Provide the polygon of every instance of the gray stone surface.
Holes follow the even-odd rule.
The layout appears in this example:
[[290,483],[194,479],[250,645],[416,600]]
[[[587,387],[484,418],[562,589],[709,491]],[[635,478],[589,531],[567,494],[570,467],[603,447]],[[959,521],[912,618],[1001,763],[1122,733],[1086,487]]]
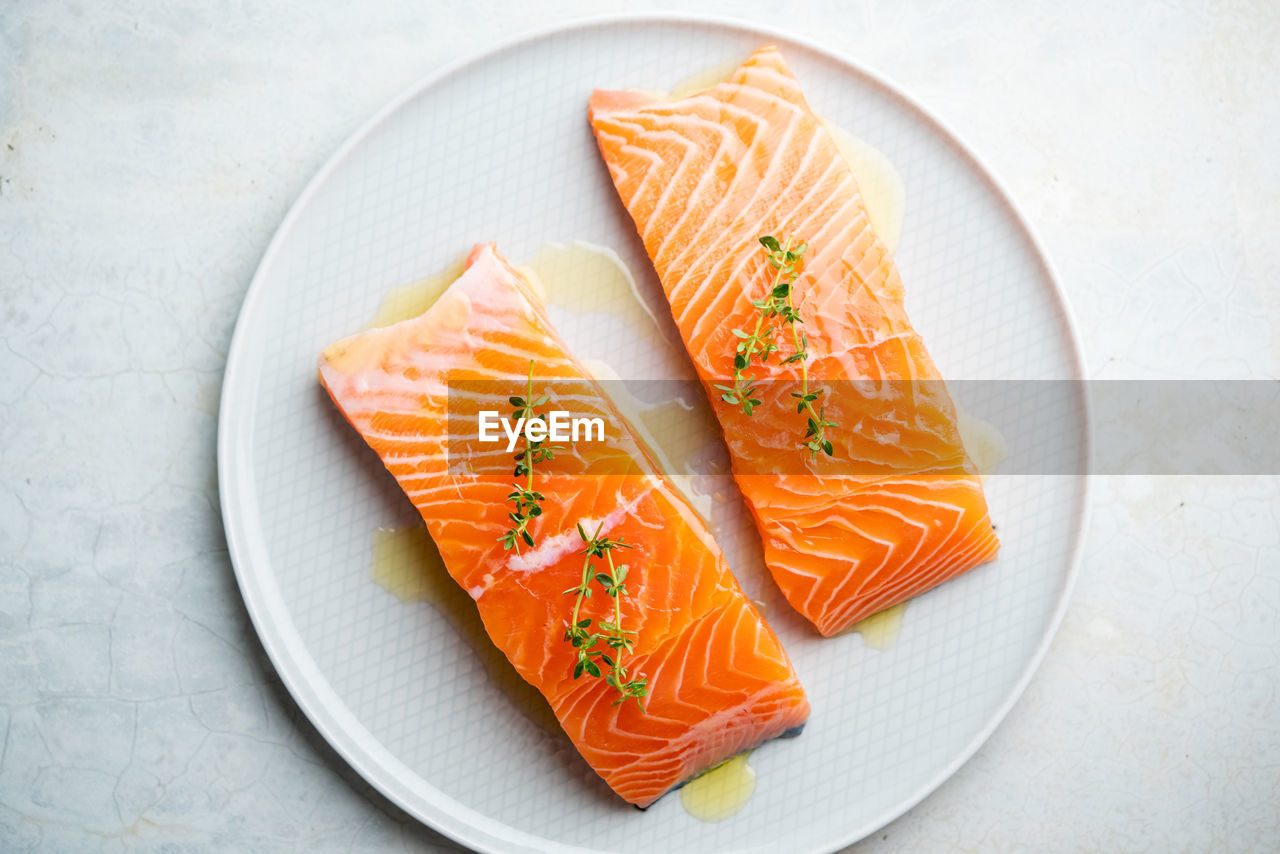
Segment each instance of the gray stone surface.
[[[503,3],[47,3],[19,1],[0,9],[0,603],[0,849],[7,851],[442,851],[453,847],[368,790],[300,717],[262,652],[235,587],[219,520],[214,451],[221,374],[236,313],[257,261],[290,202],[342,140],[384,102],[441,63],[538,25],[649,4]],[[1275,378],[1280,371],[1280,162],[1274,155],[1280,132],[1280,16],[1271,4],[1078,4],[776,3],[742,0],[701,5],[811,37],[887,74],[954,127],[1004,180],[1045,239],[1078,315],[1093,376]],[[1076,599],[1040,673],[995,737],[942,789],[856,851],[1274,850],[1280,846],[1280,714],[1280,482],[1275,478],[1100,478]]]

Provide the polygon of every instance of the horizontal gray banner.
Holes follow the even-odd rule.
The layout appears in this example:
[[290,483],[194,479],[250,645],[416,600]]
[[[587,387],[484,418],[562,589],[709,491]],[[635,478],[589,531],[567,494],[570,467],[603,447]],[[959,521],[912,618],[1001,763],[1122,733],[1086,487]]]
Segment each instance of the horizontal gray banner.
[[533,378],[532,412],[526,411],[527,383],[463,380],[450,383],[448,457],[455,472],[514,475],[527,455],[548,474],[617,474],[645,469],[680,475],[733,471],[742,475],[827,474],[857,476],[988,474],[1043,475],[1120,474],[1280,474],[1280,381],[1155,380],[843,381],[802,388],[795,382],[767,381],[710,387],[679,381],[572,381]]

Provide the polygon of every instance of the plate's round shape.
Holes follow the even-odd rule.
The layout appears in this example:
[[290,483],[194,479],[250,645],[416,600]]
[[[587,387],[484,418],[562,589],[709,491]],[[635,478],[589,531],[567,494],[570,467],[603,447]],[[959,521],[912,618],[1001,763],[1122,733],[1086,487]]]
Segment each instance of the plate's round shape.
[[[331,159],[296,202],[261,262],[241,312],[227,366],[220,419],[218,476],[229,547],[248,610],[282,679],[316,727],[363,777],[410,813],[467,845],[483,851],[833,851],[895,818],[931,791],[975,751],[1021,693],[1059,621],[1071,587],[1087,503],[1085,477],[995,476],[987,489],[1003,545],[999,559],[911,602],[899,640],[883,652],[866,647],[856,634],[823,641],[796,618],[760,573],[758,547],[741,511],[717,513],[715,532],[749,593],[761,597],[809,693],[814,714],[801,738],[768,744],[751,758],[759,781],[749,807],[723,823],[701,823],[671,795],[643,813],[614,798],[567,743],[523,717],[491,679],[467,640],[429,604],[401,602],[369,580],[371,537],[376,527],[412,523],[416,514],[378,462],[328,402],[316,379],[316,356],[326,345],[366,325],[386,291],[443,268],[476,241],[491,240],[518,262],[549,241],[587,240],[619,251],[653,304],[661,305],[656,279],[595,150],[584,111],[590,88],[660,87],[771,42],[780,45],[815,109],[886,153],[904,177],[907,209],[899,257],[909,312],[946,377],[1080,379],[1082,370],[1068,312],[1039,246],[1002,190],[950,133],[890,85],[836,56],[808,44],[738,24],[693,19],[631,18],[590,21],[529,37],[437,73],[374,118]],[[564,312],[556,319],[571,348],[601,346],[585,319]],[[1072,398],[1063,432],[1088,435],[1084,400]]]

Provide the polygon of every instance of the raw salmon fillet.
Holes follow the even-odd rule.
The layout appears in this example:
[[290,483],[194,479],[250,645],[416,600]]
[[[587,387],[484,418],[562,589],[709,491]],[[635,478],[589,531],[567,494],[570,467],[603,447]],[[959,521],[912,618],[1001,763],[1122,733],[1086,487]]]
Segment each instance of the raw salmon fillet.
[[[593,769],[624,799],[641,807],[710,766],[768,739],[796,731],[808,718],[809,705],[785,649],[739,586],[704,522],[661,473],[646,446],[581,364],[571,355],[548,320],[539,288],[484,243],[471,252],[465,271],[430,309],[418,317],[344,339],[326,349],[318,362],[321,381],[340,410],[382,460],[420,512],[453,578],[473,596],[489,636],[520,673],[545,696],[566,733]],[[573,448],[535,466],[534,488],[544,494],[543,513],[531,526],[536,546],[508,552],[499,540],[508,528],[513,465],[504,440],[492,446],[501,464],[461,456],[458,425],[486,408],[510,415],[509,395],[523,395],[532,359],[535,397],[544,384],[552,387],[553,402],[569,400],[574,413],[599,413],[607,422],[605,446],[583,455]],[[650,680],[643,712],[634,700],[615,705],[618,693],[601,678],[571,678],[576,656],[564,638],[574,598],[564,592],[579,583],[583,560],[577,523],[593,533],[602,520],[602,535],[624,539],[633,548],[617,553],[630,568],[622,604],[625,629],[637,631],[634,653],[625,657],[627,669]],[[607,617],[613,602],[598,589],[584,603],[582,615]]]
[[[955,409],[937,370],[904,311],[902,283],[890,253],[874,233],[854,176],[776,48],[766,46],[756,52],[725,81],[678,101],[635,91],[595,91],[588,114],[605,164],[656,269],[678,327],[725,434],[735,475],[760,531],[767,565],[788,601],[824,635],[834,635],[862,618],[917,595],[996,556],[998,546],[979,479],[959,437]],[[807,418],[796,414],[789,392],[799,387],[799,366],[777,364],[791,352],[789,331],[778,335],[784,348],[763,367],[753,363],[750,373],[766,378],[763,404],[751,417],[724,401],[715,385],[732,385],[735,329],[751,330],[760,310],[751,304],[768,293],[774,273],[757,239],[766,235],[809,245],[792,291],[809,343],[811,384],[829,387],[824,399],[836,455],[812,460],[799,445]]]

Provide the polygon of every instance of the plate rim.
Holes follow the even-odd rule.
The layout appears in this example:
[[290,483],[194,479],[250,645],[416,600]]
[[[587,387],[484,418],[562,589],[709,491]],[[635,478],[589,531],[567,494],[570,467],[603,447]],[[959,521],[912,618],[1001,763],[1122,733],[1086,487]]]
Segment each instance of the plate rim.
[[[383,754],[380,768],[371,768],[357,750],[370,754],[370,744],[356,744],[340,720],[345,714],[356,727],[364,728],[344,707],[339,715],[311,691],[311,678],[327,682],[308,657],[291,656],[291,645],[263,597],[270,600],[272,591],[258,588],[248,566],[251,562],[245,519],[253,515],[231,501],[244,497],[243,471],[252,466],[236,443],[235,425],[254,412],[246,404],[244,368],[249,319],[266,289],[265,283],[281,249],[314,196],[359,146],[407,103],[461,71],[530,44],[567,33],[637,24],[695,25],[719,28],[789,42],[860,74],[920,116],[967,159],[1012,214],[1045,272],[1071,346],[1071,365],[1079,381],[1089,375],[1078,321],[1050,256],[1033,225],[1000,178],[957,131],[888,76],[814,40],[782,28],[728,15],[648,11],[584,16],[525,31],[442,64],[418,78],[358,126],[310,178],[276,228],[255,269],[240,306],[228,350],[219,399],[216,462],[220,513],[234,574],[251,623],[275,671],[291,697],[326,742],[368,784],[416,820],[460,844],[486,854],[503,854],[494,844],[513,842],[532,847],[550,842],[564,851],[588,851],[497,822],[506,832],[497,835],[470,817],[496,822],[432,786],[435,795],[458,809],[426,817],[409,796],[408,786],[382,771],[390,764],[407,768],[374,738],[369,739]],[[838,851],[868,836],[904,815],[950,779],[994,733],[1026,690],[1059,631],[1079,576],[1092,512],[1093,410],[1087,383],[1081,383],[1080,413],[1084,426],[1082,450],[1086,464],[1081,485],[1075,516],[1078,522],[1060,595],[1040,640],[1008,694],[965,746],[906,798],[867,821],[807,851],[812,854]]]

